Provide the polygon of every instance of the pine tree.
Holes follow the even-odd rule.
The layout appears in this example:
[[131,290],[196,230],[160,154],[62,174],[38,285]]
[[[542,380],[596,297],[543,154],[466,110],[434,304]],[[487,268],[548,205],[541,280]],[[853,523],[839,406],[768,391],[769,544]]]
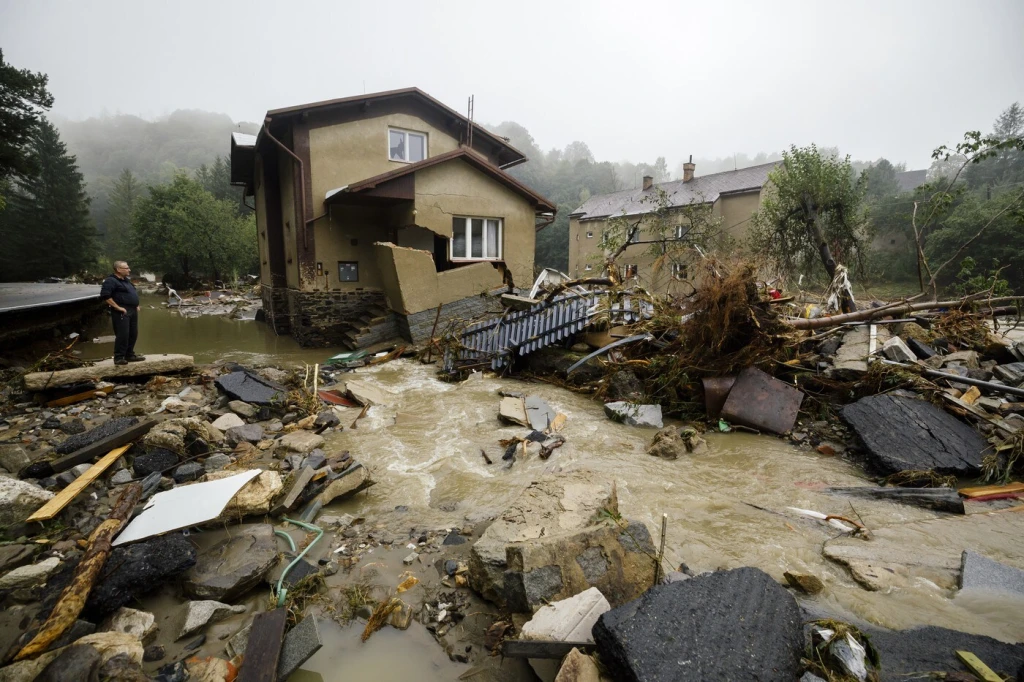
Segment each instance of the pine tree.
[[109,196],[109,205],[106,216],[106,253],[112,259],[127,259],[135,257],[130,253],[130,231],[135,209],[142,198],[143,186],[129,169],[124,168],[114,185]]
[[4,62],[2,49],[0,51],[0,212],[4,207],[4,198],[10,190],[9,181],[17,177],[26,177],[35,171],[32,156],[27,149],[30,137],[40,122],[42,110],[51,108],[54,97],[46,90],[47,78],[45,74],[31,72],[25,69],[18,69]]
[[5,279],[32,279],[47,276],[66,277],[80,271],[93,263],[97,255],[94,230],[89,213],[89,200],[74,156],[69,154],[56,129],[49,121],[42,120],[29,143],[29,151],[38,172],[13,184],[8,208],[0,225],[0,237],[5,245],[3,269]]

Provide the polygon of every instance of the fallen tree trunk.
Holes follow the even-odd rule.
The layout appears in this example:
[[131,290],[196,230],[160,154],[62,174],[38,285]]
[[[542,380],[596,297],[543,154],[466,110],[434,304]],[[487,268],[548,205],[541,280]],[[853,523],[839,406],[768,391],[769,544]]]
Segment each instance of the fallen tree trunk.
[[71,581],[61,594],[48,618],[33,639],[19,651],[14,660],[18,661],[40,655],[74,623],[84,607],[90,592],[104,565],[111,550],[111,543],[141,498],[142,486],[139,482],[128,485],[115,504],[107,519],[98,526],[90,538],[89,547],[79,564]]
[[887,487],[854,487],[850,488],[828,488],[829,493],[853,496],[857,497],[903,503],[956,514],[965,514],[964,502],[955,488],[909,488]]
[[795,329],[810,330],[840,325],[848,322],[863,321],[893,315],[902,315],[910,312],[943,308],[958,308],[971,303],[988,304],[1012,301],[1024,301],[1024,296],[1010,296],[988,299],[965,298],[956,300],[892,304],[878,308],[863,310],[851,313],[810,319],[794,318],[786,319]]

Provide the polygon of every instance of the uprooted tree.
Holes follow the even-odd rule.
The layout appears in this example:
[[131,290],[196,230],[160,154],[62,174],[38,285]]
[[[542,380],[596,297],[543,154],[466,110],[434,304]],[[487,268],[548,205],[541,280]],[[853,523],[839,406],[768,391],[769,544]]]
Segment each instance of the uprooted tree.
[[[753,217],[750,241],[754,252],[762,254],[788,272],[810,271],[815,260],[820,260],[831,281],[836,282],[837,273],[843,274],[838,262],[859,262],[867,236],[862,206],[864,179],[856,179],[849,158],[824,154],[813,145],[800,148],[793,146],[783,154],[783,163],[770,173],[762,205]],[[840,308],[844,313],[855,311],[856,307],[850,289],[846,287],[839,289]]]

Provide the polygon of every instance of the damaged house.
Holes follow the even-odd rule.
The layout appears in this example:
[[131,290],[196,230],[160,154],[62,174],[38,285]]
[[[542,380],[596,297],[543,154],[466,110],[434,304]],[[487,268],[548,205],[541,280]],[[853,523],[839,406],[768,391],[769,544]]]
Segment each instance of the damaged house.
[[633,241],[617,259],[623,278],[633,278],[649,291],[661,293],[679,293],[679,283],[688,278],[687,263],[676,263],[660,268],[653,267],[657,258],[649,252],[653,237],[644,231],[644,216],[657,210],[658,189],[665,192],[669,216],[678,218],[679,224],[672,229],[675,240],[686,241],[688,228],[685,208],[699,204],[710,206],[710,217],[719,222],[721,233],[740,245],[744,242],[751,218],[760,206],[768,175],[780,162],[768,163],[741,169],[700,176],[695,176],[695,164],[691,162],[683,164],[684,176],[679,180],[655,184],[650,176],[644,177],[640,188],[593,196],[570,214],[569,243],[569,275],[576,279],[600,275],[604,268],[605,256],[600,246],[601,237],[611,220],[620,217],[633,221],[640,219],[640,228]]
[[290,334],[306,346],[340,345],[355,349],[400,336],[417,343],[429,337],[435,320],[471,317],[493,307],[493,300],[483,294],[511,286],[526,287],[533,279],[535,230],[553,220],[555,206],[504,171],[527,160],[515,147],[415,87],[270,110],[258,135],[231,135],[231,180],[254,198],[257,219],[263,302],[266,320],[280,334]]

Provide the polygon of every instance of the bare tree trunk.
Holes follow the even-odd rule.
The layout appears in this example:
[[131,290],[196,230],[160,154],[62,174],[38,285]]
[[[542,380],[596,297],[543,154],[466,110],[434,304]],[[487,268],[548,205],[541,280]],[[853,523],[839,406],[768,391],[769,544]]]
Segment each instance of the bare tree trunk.
[[[804,200],[804,209],[805,223],[808,234],[817,246],[820,258],[830,279],[835,279],[837,264],[831,253],[829,246],[820,225],[817,205],[809,196],[805,195]],[[856,304],[844,289],[840,298],[841,311],[845,313],[856,312]]]

